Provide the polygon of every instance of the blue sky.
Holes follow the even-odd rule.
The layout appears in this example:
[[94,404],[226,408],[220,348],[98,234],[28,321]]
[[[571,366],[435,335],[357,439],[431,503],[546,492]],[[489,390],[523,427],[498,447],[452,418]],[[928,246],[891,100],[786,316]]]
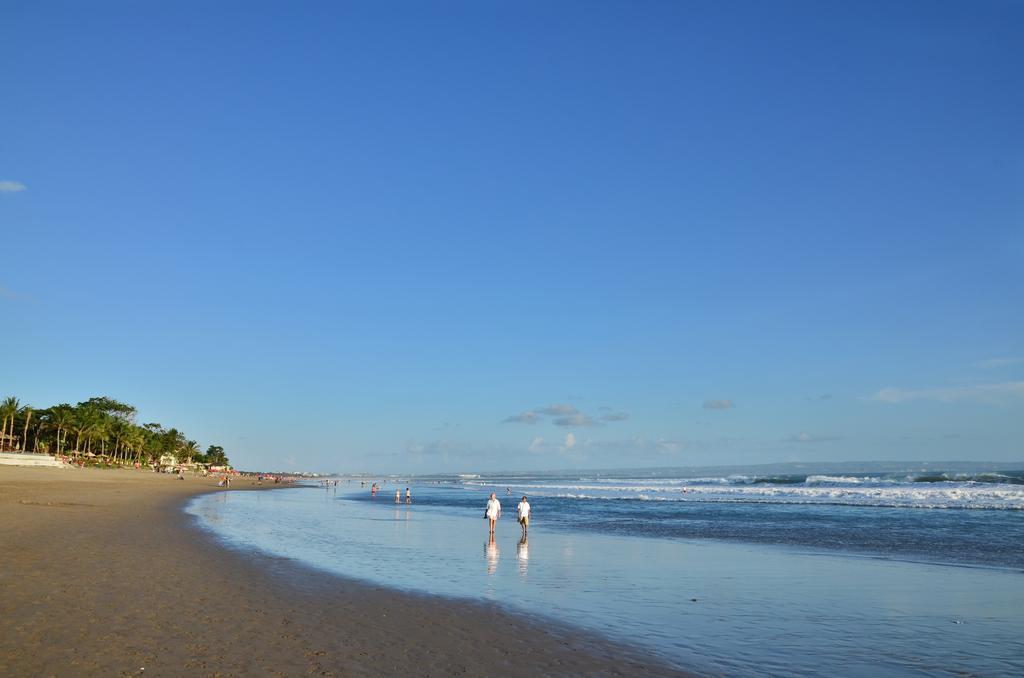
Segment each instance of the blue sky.
[[0,249],[3,391],[40,406],[102,394],[136,403],[142,418],[180,427],[202,444],[221,443],[239,466],[354,471],[409,471],[647,466],[859,459],[1024,460],[1024,92],[1018,79],[1024,60],[1024,7],[1017,2],[852,2],[78,3],[12,2],[1,24]]

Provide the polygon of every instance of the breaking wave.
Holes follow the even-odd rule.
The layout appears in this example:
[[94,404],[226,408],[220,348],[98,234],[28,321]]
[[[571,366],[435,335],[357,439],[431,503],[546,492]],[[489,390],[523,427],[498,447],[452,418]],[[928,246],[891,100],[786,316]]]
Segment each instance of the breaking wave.
[[[518,491],[567,499],[798,504],[824,504],[911,508],[948,509],[959,508],[1024,510],[1024,472],[986,473],[905,473],[898,474],[802,475],[797,474],[768,476],[742,475],[677,478],[557,478],[535,477],[513,481]],[[466,487],[500,487],[505,484],[497,478],[475,478],[461,481]]]

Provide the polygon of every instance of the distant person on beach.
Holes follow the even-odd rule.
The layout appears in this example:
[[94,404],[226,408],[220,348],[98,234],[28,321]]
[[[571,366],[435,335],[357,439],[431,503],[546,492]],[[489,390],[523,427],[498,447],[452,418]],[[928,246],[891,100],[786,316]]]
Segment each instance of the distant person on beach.
[[406,504],[411,504],[411,491],[409,487],[407,487],[405,492],[405,496]]
[[496,521],[501,516],[501,507],[500,502],[496,499],[496,494],[492,492],[486,506],[485,515],[489,522],[489,532],[494,534]]
[[527,534],[531,511],[531,508],[526,496],[523,496],[521,501],[517,506],[517,510],[518,520],[522,528],[522,534],[525,539]]
[[401,503],[401,495],[400,490],[396,489],[395,496],[395,503],[397,504]]

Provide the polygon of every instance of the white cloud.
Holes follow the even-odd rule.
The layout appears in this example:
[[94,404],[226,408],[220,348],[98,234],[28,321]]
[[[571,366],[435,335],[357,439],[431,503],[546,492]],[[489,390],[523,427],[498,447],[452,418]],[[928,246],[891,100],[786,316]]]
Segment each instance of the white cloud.
[[581,413],[577,413],[572,415],[554,419],[552,423],[557,426],[564,427],[582,427],[596,426],[600,425],[589,416]]
[[685,443],[678,441],[661,438],[657,438],[656,443],[659,450],[668,453],[676,453],[680,452],[684,449]]
[[603,426],[603,422],[611,422],[624,421],[629,418],[629,413],[615,412],[608,408],[599,408],[606,412],[597,419],[580,411],[574,406],[566,404],[553,404],[545,407],[531,409],[503,419],[501,423],[534,424],[544,421],[545,416],[551,417],[550,421],[553,425],[561,427],[586,427]]
[[981,361],[974,364],[975,367],[986,369],[990,369],[1008,366],[1017,364],[1024,363],[1024,357],[1003,357],[1001,358],[994,358]]
[[869,399],[892,404],[918,400],[935,401],[946,403],[961,401],[973,401],[993,404],[1001,403],[1014,398],[1024,398],[1024,380],[1015,382],[1008,382],[925,389],[904,389],[892,387],[884,388],[871,395]]
[[538,408],[540,413],[551,416],[570,416],[580,413],[574,406],[566,404],[554,404],[543,408]]
[[535,424],[538,420],[538,416],[536,412],[530,411],[526,411],[519,414],[508,417],[501,423],[516,423]]
[[0,180],[0,193],[13,193],[26,191],[27,187],[23,183],[11,180]]
[[604,456],[615,455],[620,461],[625,458],[656,454],[673,454],[681,452],[686,446],[686,442],[661,437],[650,439],[643,436],[636,436],[627,440],[615,440],[595,441],[587,439],[581,442],[580,446],[588,450],[596,452]]
[[722,410],[734,408],[734,403],[729,399],[718,399],[716,400],[708,400],[704,401],[703,406],[704,409],[715,410]]
[[531,441],[527,447],[528,452],[540,455],[561,455],[574,456],[583,446],[576,438],[574,434],[570,432],[561,440],[548,441],[540,436],[535,436]]
[[806,443],[811,443],[831,441],[842,439],[840,436],[828,436],[814,435],[803,431],[795,435],[791,436],[788,440],[793,442]]

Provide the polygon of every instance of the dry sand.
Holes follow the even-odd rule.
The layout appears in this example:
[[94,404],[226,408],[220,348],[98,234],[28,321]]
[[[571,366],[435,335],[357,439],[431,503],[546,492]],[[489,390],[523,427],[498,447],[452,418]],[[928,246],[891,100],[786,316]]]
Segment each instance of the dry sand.
[[[680,675],[656,660],[594,636],[535,623],[492,606],[404,594],[310,571],[288,561],[228,550],[191,525],[191,519],[179,509],[184,500],[198,492],[221,491],[213,478],[178,480],[171,476],[129,471],[0,467],[0,676],[325,675],[485,676],[490,675]],[[256,489],[247,481],[238,481],[232,490]]]

